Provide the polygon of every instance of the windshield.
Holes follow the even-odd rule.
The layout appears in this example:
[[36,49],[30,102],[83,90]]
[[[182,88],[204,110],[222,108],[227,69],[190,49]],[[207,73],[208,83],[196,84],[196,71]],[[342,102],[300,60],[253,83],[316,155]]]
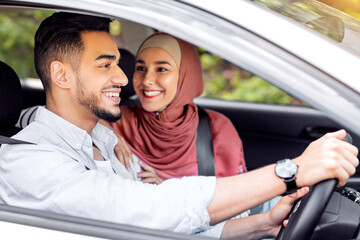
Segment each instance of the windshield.
[[260,3],[273,10],[297,21],[312,29],[313,29],[327,36],[336,41],[345,48],[359,55],[360,55],[360,20],[319,2],[312,0],[256,0],[254,1]]

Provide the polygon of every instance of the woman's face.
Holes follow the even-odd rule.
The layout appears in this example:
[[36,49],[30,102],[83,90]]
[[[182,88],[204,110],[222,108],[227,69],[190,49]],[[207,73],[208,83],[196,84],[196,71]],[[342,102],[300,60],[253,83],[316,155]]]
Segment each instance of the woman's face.
[[167,107],[176,95],[179,74],[179,70],[174,59],[164,50],[160,48],[145,48],[138,56],[135,67],[135,72],[133,78],[133,83],[135,91],[139,98],[144,109],[149,112],[162,111]]

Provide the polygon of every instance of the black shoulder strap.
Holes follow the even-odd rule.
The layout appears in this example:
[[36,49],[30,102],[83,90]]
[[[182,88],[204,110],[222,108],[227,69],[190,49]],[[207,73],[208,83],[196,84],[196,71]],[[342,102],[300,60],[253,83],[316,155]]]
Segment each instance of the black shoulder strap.
[[197,151],[198,174],[204,176],[215,176],[215,164],[213,150],[211,131],[208,116],[204,109],[198,106],[199,123],[197,129],[196,147]]
[[35,144],[33,143],[32,143],[16,139],[15,139],[8,137],[0,135],[0,144]]

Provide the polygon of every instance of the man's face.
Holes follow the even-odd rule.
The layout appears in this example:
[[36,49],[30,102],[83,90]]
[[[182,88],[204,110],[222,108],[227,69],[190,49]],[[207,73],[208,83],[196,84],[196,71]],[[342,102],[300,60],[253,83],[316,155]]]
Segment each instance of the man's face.
[[98,118],[111,122],[119,119],[121,115],[119,104],[121,100],[119,96],[122,87],[129,83],[126,76],[117,64],[119,60],[120,56],[117,46],[113,38],[107,32],[86,32],[82,34],[82,40],[84,44],[84,50],[81,59],[79,70],[77,74],[77,80],[75,94],[76,99],[79,104]]

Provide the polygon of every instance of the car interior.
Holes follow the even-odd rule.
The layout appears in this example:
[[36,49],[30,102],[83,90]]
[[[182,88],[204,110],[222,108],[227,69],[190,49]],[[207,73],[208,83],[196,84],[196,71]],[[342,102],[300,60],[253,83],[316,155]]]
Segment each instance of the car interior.
[[18,132],[21,128],[14,127],[20,115],[22,107],[22,103],[23,99],[21,86],[20,81],[18,76],[15,72],[10,66],[5,63],[0,61],[0,95],[2,104],[0,108],[0,135],[4,135],[9,137],[13,135]]
[[[231,120],[238,132],[240,137],[243,141],[246,161],[248,170],[252,170],[284,158],[292,158],[300,155],[310,142],[320,137],[327,132],[342,129],[341,125],[330,119],[324,114],[308,106],[285,105],[229,100],[217,98],[198,97],[195,101],[200,107],[211,109],[222,113]],[[133,105],[138,103],[131,81],[133,72],[134,58],[136,47],[119,44],[119,50],[121,53],[121,59],[119,64],[130,80],[128,85],[122,89],[120,105]],[[26,109],[30,107],[45,104],[45,95],[39,80],[37,84],[28,84],[35,79],[21,79],[22,97],[23,98],[21,108]],[[137,33],[133,26],[135,24],[122,21],[124,31],[124,35],[131,35],[127,37],[130,38],[134,35],[139,43],[153,32],[149,30],[143,31],[144,25]],[[353,138],[353,141],[356,146],[360,146],[360,140],[358,136],[350,132]],[[20,122],[20,126],[24,127],[28,124]],[[128,27],[132,31],[125,31]],[[0,59],[6,63],[5,59]],[[5,124],[1,126],[8,127]]]
[[[201,107],[222,113],[230,119],[235,127],[243,143],[247,169],[250,171],[275,162],[280,159],[293,158],[300,155],[311,142],[330,131],[335,131],[343,128],[340,124],[327,117],[324,113],[305,105],[305,106],[286,105],[218,99],[217,98],[199,97],[194,102]],[[0,107],[0,136],[11,137],[28,124],[34,112],[28,112],[28,116],[21,112],[31,107],[45,104],[45,93],[39,84],[29,84],[30,79],[20,79],[14,69],[4,59],[0,59],[0,97],[2,103]],[[133,106],[140,103],[136,97],[131,81],[135,64],[134,51],[136,47],[124,44],[119,44],[119,50],[121,54],[119,65],[129,79],[129,84],[121,90],[121,105]],[[138,38],[143,39],[149,35],[150,29],[142,33],[136,32],[135,28],[128,26],[124,23],[124,34],[132,34]],[[346,186],[360,191],[360,170],[349,180]],[[355,145],[360,149],[360,136],[349,131]],[[0,138],[0,143],[7,143],[7,138]],[[343,189],[336,189],[340,193]],[[128,33],[125,29],[131,29]],[[133,26],[134,22],[128,24]],[[143,31],[142,26],[138,27]]]

